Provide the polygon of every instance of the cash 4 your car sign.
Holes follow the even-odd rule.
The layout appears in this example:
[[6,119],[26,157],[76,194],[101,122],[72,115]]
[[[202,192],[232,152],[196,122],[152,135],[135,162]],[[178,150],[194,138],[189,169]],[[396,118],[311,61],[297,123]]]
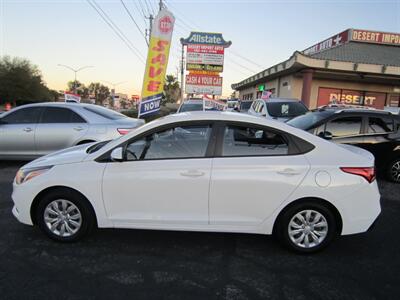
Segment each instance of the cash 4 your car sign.
[[213,75],[194,74],[190,74],[186,76],[186,92],[196,94],[203,94],[220,95],[222,92],[222,81],[223,81],[222,77]]

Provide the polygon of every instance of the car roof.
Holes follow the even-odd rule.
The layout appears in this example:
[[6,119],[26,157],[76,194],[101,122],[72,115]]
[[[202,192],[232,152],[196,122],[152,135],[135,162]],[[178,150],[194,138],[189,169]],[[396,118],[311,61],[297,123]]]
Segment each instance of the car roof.
[[287,102],[301,102],[300,100],[291,98],[270,98],[268,99],[255,99],[257,100],[261,100],[267,103],[270,102],[268,103],[274,102],[272,103]]
[[50,106],[67,107],[78,107],[93,106],[93,104],[85,103],[77,103],[67,102],[69,103],[63,102],[39,102],[41,103],[37,103],[25,104],[17,107],[19,108],[26,107],[45,106]]
[[322,108],[316,109],[315,112],[321,112],[325,111],[328,112],[332,112],[332,114],[350,113],[371,114],[394,115],[397,115],[389,111],[385,110],[371,108],[353,107],[324,107]]

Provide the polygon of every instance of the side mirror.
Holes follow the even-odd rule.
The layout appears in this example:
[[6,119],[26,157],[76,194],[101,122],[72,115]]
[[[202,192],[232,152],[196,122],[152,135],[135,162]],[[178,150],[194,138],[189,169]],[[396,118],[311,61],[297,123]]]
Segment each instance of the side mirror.
[[110,156],[112,161],[118,162],[122,162],[123,160],[123,148],[121,147],[120,147],[113,149],[113,151],[111,152],[111,156]]
[[324,131],[326,132],[321,132],[319,135],[320,137],[327,140],[331,140],[333,137],[332,133],[328,131]]

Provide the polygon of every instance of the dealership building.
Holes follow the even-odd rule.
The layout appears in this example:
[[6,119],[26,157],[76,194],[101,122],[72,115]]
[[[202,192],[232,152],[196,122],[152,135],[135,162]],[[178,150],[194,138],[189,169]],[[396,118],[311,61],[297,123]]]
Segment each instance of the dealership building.
[[269,92],[275,97],[300,99],[311,109],[331,103],[339,103],[368,106],[379,108],[386,106],[400,107],[400,34],[353,29],[348,29],[302,51],[297,51],[288,59],[262,71],[238,83],[233,84],[232,88],[239,92],[239,98],[243,100],[253,100],[261,97]]

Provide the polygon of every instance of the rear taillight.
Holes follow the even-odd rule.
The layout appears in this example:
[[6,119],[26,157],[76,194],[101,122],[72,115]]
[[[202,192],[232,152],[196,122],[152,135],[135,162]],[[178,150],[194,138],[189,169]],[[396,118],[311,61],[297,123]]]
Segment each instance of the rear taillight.
[[128,132],[132,129],[120,128],[119,128],[116,130],[120,133],[118,134],[124,135],[128,133],[130,133]]
[[364,178],[370,183],[374,181],[376,177],[375,168],[376,167],[340,167],[340,169],[344,172],[351,174],[360,176]]

